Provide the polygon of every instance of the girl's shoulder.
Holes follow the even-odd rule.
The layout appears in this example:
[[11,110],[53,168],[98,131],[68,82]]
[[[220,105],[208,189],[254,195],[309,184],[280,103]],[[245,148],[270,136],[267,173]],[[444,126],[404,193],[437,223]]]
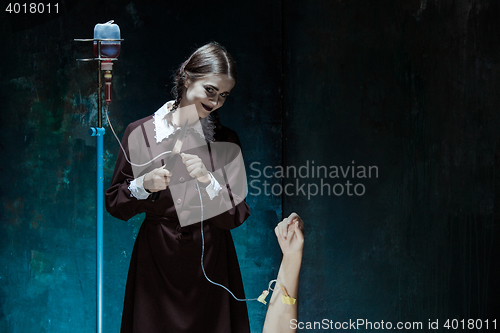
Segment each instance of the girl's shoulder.
[[147,122],[152,122],[153,120],[153,119],[152,115],[150,115],[135,121],[129,124],[125,130],[124,135],[124,136],[128,136],[131,133],[136,129]]
[[217,129],[216,133],[215,134],[215,141],[218,142],[229,142],[237,144],[241,149],[241,144],[238,136],[236,132],[233,130],[225,126],[221,125],[221,127]]
[[154,113],[145,117],[140,119],[133,122],[128,125],[125,131],[125,134],[129,134],[133,131],[140,126],[146,124],[144,123],[148,122],[152,124],[159,119],[162,119],[166,114],[170,112],[170,109],[173,104],[173,100],[167,102],[163,105]]

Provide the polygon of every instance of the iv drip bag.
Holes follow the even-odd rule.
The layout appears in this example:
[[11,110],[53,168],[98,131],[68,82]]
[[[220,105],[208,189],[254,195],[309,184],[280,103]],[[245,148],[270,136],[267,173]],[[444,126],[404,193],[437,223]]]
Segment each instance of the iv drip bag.
[[[108,22],[103,24],[96,24],[94,30],[94,39],[120,39],[120,30],[118,25],[113,23],[114,19]],[[120,47],[121,49],[120,41],[101,41],[101,47],[100,49],[101,53],[99,56],[98,51],[97,43],[98,42],[94,41],[94,52],[95,56],[102,58],[116,58],[120,53]]]

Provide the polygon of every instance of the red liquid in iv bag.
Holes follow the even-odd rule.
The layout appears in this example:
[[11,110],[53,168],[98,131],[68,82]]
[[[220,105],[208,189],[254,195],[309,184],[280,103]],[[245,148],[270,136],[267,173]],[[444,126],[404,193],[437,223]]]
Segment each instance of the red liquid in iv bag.
[[[110,42],[102,41],[101,44],[101,53],[100,57],[103,58],[116,58],[120,55],[121,46],[120,42]],[[98,47],[97,42],[94,42],[94,43],[93,47],[95,56],[99,56],[98,53]]]

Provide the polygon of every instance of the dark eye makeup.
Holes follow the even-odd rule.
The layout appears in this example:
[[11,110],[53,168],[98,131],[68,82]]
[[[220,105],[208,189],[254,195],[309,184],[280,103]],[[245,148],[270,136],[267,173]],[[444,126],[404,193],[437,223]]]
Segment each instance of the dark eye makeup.
[[[206,91],[211,94],[215,92],[213,91],[216,90],[218,91],[218,89],[214,87],[208,86],[204,88],[206,89]],[[223,93],[222,92],[221,97],[226,98],[229,96],[229,93]]]

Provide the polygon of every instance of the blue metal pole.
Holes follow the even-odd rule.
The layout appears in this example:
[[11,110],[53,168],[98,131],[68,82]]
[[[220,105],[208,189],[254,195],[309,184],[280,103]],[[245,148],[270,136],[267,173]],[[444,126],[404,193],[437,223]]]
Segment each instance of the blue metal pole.
[[97,136],[97,332],[102,332],[102,324],[103,304],[102,300],[103,296],[103,203],[104,201],[103,194],[103,136],[105,133],[105,128],[100,127],[90,129],[92,136]]
[[[98,104],[97,108],[98,116],[98,123],[97,127],[91,127],[89,131],[91,136],[97,136],[97,227],[97,287],[97,318],[96,329],[97,333],[102,333],[103,301],[103,204],[104,200],[103,195],[103,135],[105,134],[105,130],[102,126],[102,97],[101,93],[102,89],[101,69],[101,59],[101,43],[102,39],[75,39],[75,41],[90,41],[97,42],[97,52],[98,58],[88,59],[77,59],[83,61],[97,60],[98,98]],[[104,39],[108,41],[113,40],[120,41],[123,39]],[[108,60],[118,60],[115,58],[105,58]]]

